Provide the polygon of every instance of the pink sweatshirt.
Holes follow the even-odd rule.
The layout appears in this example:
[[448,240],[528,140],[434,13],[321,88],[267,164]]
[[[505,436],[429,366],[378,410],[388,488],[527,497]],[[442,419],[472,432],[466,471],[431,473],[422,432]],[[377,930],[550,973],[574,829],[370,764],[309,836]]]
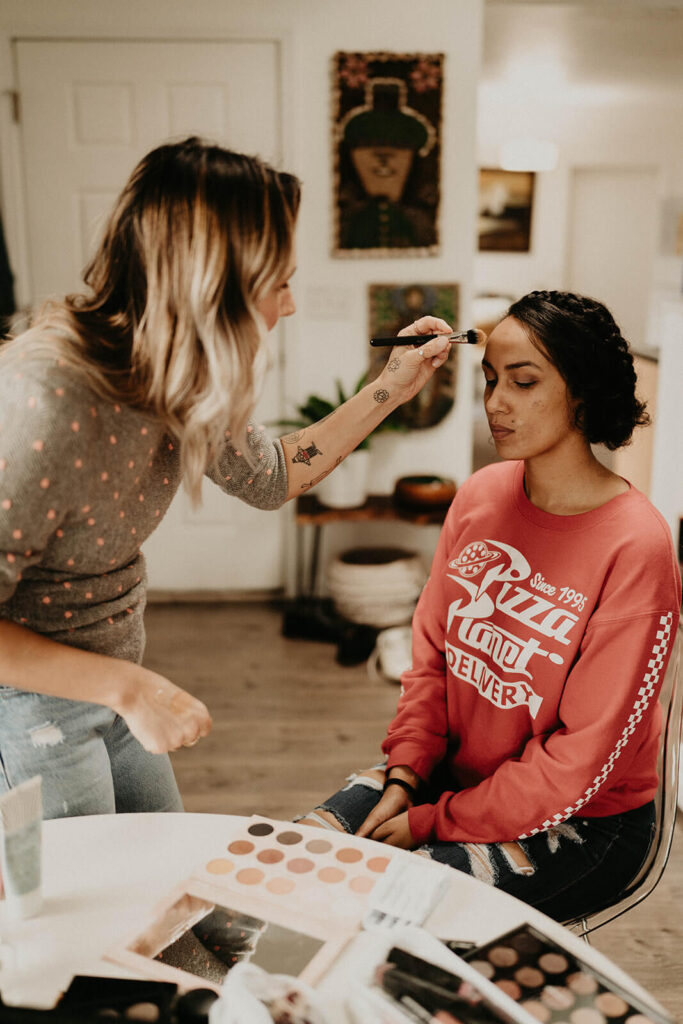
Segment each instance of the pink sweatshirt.
[[525,496],[521,461],[491,465],[473,475],[458,491],[444,524],[429,580],[421,596],[413,621],[413,668],[402,677],[402,695],[383,746],[389,765],[408,765],[426,782],[439,762],[445,761],[454,784],[435,804],[416,805],[409,812],[410,830],[418,844],[429,840],[491,842],[525,838],[574,816],[605,816],[636,808],[651,800],[657,787],[656,761],[661,721],[657,696],[677,629],[680,601],[680,581],[670,533],[664,520],[643,494],[633,488],[590,513],[561,517],[538,510]]

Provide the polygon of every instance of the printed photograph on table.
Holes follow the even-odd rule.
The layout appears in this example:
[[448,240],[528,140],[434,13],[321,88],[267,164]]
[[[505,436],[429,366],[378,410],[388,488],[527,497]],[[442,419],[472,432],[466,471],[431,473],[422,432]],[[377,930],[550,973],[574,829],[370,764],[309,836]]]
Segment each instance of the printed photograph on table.
[[[368,285],[369,337],[391,337],[420,317],[430,315],[443,319],[456,330],[459,322],[459,285],[455,283],[378,284]],[[399,429],[421,429],[437,425],[453,407],[457,388],[458,346],[453,345],[447,360],[417,395],[390,414],[383,426],[391,425]],[[372,380],[379,375],[387,360],[387,350],[370,346],[368,378]]]
[[530,925],[526,924],[503,935],[465,956],[468,963],[518,1003],[536,1020],[544,1024],[564,1024],[569,1021],[579,1024],[674,1024],[673,1018],[662,1013],[654,1006],[643,1002],[621,988]]
[[223,892],[196,879],[189,879],[174,889],[159,907],[145,927],[107,955],[107,959],[135,970],[154,980],[173,982],[184,988],[211,988],[218,992],[227,975],[236,964],[247,961],[270,973],[287,974],[312,984],[329,968],[351,937],[351,932],[342,930],[326,921],[300,913],[296,908],[279,906],[253,895],[249,890],[239,894]]
[[478,251],[515,252],[529,252],[531,247],[531,231],[535,172],[484,169],[479,170],[478,217]]
[[334,256],[433,255],[439,251],[438,220],[440,196],[440,143],[444,54],[405,54],[382,52],[337,52],[332,59],[334,198],[334,225],[333,252]]

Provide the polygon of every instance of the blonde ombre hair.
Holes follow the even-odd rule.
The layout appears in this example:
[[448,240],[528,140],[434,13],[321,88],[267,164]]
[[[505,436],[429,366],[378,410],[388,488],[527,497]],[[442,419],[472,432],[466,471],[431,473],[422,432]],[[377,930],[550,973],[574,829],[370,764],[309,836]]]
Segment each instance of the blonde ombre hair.
[[286,272],[292,250],[294,226],[300,200],[300,184],[294,176],[276,171],[259,159],[235,153],[193,137],[156,148],[141,160],[126,184],[108,220],[100,244],[83,276],[90,293],[47,303],[29,329],[37,347],[58,353],[72,366],[84,372],[97,394],[155,414],[179,440],[184,484],[195,502],[199,501],[203,474],[218,454],[228,426],[236,437],[243,433],[266,371],[265,326],[256,305]]

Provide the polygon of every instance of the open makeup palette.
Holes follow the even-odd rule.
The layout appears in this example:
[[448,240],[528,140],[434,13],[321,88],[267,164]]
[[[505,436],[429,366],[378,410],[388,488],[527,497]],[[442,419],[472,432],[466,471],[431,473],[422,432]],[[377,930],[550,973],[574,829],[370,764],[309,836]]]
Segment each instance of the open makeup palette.
[[218,991],[233,964],[246,959],[269,971],[297,976],[312,983],[328,968],[360,926],[369,906],[369,896],[395,856],[407,857],[401,850],[369,851],[367,843],[350,836],[254,817],[241,833],[203,862],[191,877],[174,888],[147,926],[109,954],[109,958],[159,980],[173,981],[185,988],[205,986]]

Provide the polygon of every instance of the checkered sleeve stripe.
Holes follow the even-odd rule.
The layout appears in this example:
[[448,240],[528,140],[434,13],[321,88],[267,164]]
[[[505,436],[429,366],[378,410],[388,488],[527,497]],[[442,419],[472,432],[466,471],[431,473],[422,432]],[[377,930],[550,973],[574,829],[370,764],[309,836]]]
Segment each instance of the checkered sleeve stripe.
[[524,839],[554,827],[575,814],[596,794],[607,778],[649,705],[655,693],[669,646],[672,631],[673,613],[669,612],[661,616],[646,673],[643,678],[643,685],[639,688],[637,697],[621,735],[610,755],[591,785],[573,806],[568,807],[545,820],[540,826],[520,835],[518,839]]

